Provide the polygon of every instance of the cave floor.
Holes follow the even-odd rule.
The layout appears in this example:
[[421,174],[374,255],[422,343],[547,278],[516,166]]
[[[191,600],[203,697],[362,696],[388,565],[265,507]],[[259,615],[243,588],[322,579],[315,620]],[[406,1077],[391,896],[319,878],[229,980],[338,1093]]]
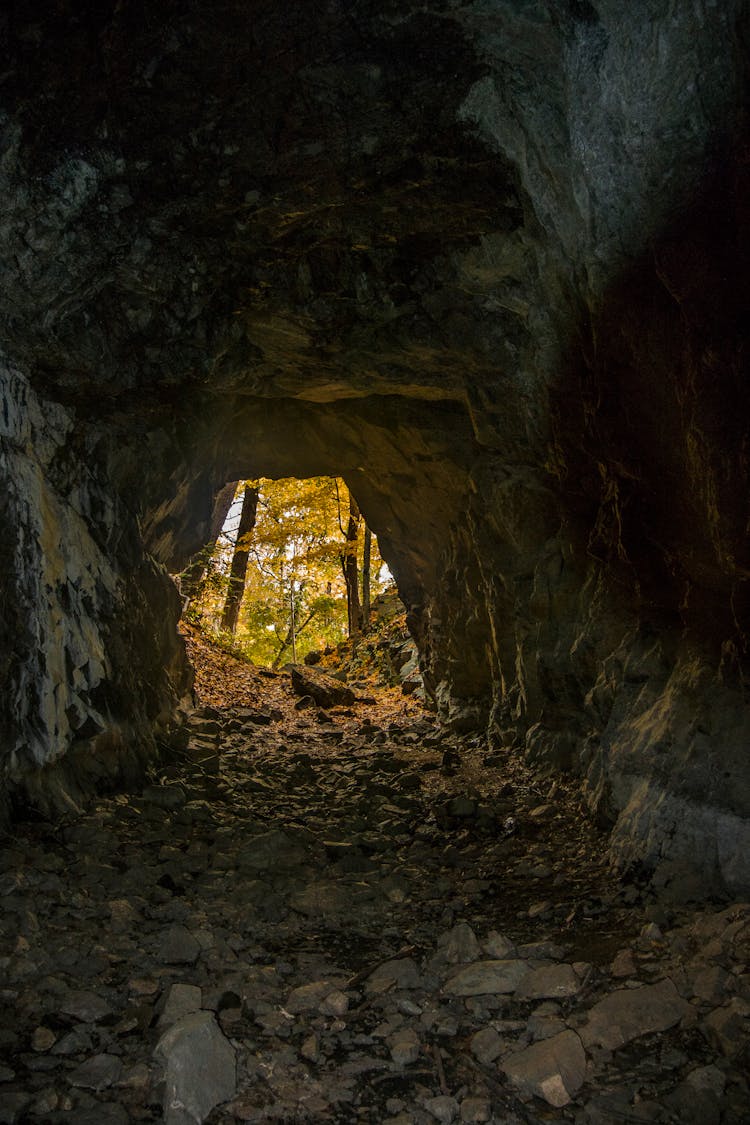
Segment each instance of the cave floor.
[[418,704],[391,689],[347,708],[301,707],[286,676],[268,677],[221,654],[199,673],[200,700],[186,750],[157,771],[140,794],[110,796],[58,824],[22,823],[2,851],[0,938],[0,1123],[46,1121],[93,1125],[137,1121],[430,1123],[435,1122],[743,1122],[750,1119],[747,1068],[750,1025],[750,907],[738,904],[689,909],[667,906],[634,882],[623,883],[606,867],[605,839],[587,818],[576,785],[534,778],[516,756],[444,733]]

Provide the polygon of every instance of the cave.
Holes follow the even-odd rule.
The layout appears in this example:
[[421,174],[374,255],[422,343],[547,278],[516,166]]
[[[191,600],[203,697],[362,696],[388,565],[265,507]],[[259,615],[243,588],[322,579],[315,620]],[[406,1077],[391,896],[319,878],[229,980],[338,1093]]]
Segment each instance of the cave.
[[516,753],[542,777],[577,778],[615,867],[704,893],[750,893],[750,714],[747,697],[750,399],[747,382],[748,233],[747,10],[741,0],[647,0],[635,10],[611,0],[439,0],[435,3],[164,0],[164,4],[41,0],[5,5],[0,17],[4,64],[0,77],[2,290],[0,294],[0,590],[0,762],[3,823],[32,808],[52,819],[98,791],[132,790],[179,739],[191,674],[176,626],[181,605],[171,578],[206,541],[215,497],[226,482],[247,477],[343,475],[373,529],[406,607],[431,706],[446,729]]

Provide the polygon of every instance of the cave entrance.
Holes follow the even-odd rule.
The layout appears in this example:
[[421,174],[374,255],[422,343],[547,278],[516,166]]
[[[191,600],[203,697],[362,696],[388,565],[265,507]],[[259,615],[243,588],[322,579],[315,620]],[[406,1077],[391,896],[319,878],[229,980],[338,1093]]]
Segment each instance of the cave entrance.
[[286,663],[302,661],[312,653],[329,650],[348,639],[355,640],[369,628],[373,603],[389,590],[395,590],[392,575],[380,553],[377,541],[343,479],[331,476],[260,478],[228,483],[216,497],[210,539],[180,576],[184,618],[232,647],[255,664],[274,670]]

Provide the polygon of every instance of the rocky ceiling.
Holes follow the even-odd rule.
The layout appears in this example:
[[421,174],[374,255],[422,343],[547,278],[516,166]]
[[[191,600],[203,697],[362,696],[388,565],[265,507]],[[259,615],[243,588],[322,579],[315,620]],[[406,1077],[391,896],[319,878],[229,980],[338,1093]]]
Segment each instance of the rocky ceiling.
[[540,769],[573,769],[585,776],[592,807],[613,826],[612,856],[656,869],[663,882],[693,876],[750,890],[750,725],[744,692],[748,614],[747,151],[745,107],[748,18],[743,0],[644,0],[637,12],[616,0],[378,0],[177,2],[49,0],[3,7],[0,93],[2,433],[0,515],[0,736],[6,789],[50,808],[94,783],[128,782],[167,737],[189,678],[174,630],[178,602],[162,567],[181,567],[206,533],[214,494],[227,478],[342,472],[355,492],[401,585],[433,698],[448,722],[518,744]]

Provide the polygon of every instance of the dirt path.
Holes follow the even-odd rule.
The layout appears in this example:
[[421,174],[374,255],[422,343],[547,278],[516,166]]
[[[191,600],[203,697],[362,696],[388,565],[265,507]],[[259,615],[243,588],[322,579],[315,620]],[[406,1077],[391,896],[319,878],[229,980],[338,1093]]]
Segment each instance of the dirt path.
[[26,824],[2,852],[0,962],[4,1015],[0,1036],[0,1122],[39,1121],[99,1125],[144,1121],[408,1123],[471,1122],[747,1121],[750,1106],[745,1075],[750,1007],[750,908],[737,906],[696,915],[666,911],[634,885],[621,886],[606,869],[603,840],[584,814],[575,787],[535,780],[512,755],[455,743],[417,705],[394,692],[328,712],[300,704],[286,677],[268,677],[194,641],[200,703],[184,753],[137,796],[109,798],[59,828]]

